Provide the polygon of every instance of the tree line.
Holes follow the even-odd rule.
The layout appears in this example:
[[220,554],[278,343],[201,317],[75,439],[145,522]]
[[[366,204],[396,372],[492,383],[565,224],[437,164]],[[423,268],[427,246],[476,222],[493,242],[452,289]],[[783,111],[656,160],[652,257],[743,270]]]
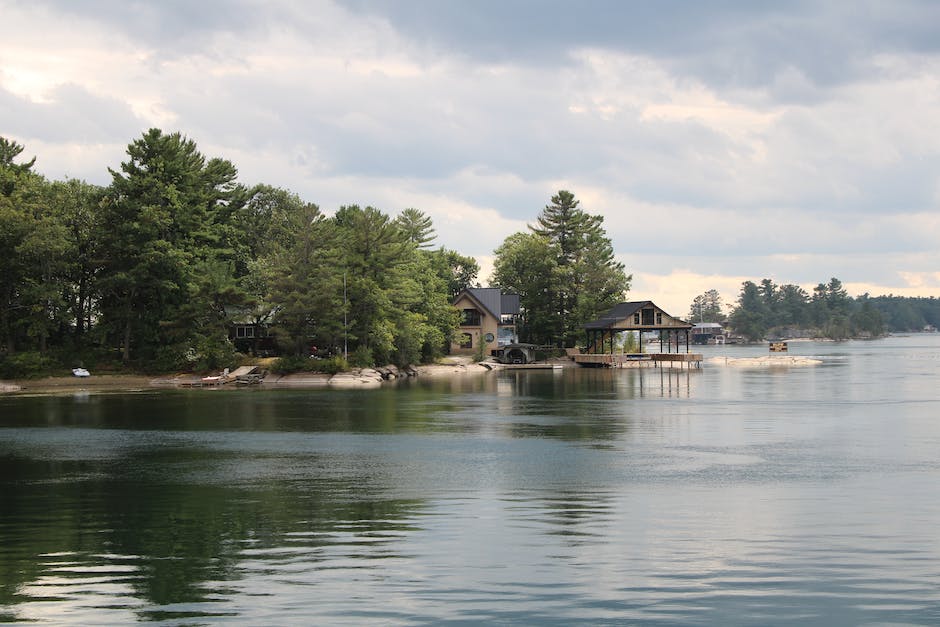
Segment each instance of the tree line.
[[839,279],[833,277],[826,283],[818,283],[811,293],[796,285],[790,284],[778,285],[766,277],[758,283],[745,280],[729,316],[724,314],[720,296],[716,290],[710,290],[696,297],[690,306],[688,317],[691,322],[718,322],[726,324],[732,331],[751,341],[759,341],[769,337],[780,338],[802,336],[824,337],[837,340],[878,337],[890,332],[911,332],[940,326],[940,300],[934,297],[900,297],[891,295],[872,297],[866,293],[854,298],[849,296]]
[[[266,329],[284,354],[305,357],[313,346],[349,355],[350,365],[407,364],[431,361],[445,352],[459,327],[460,315],[451,303],[459,291],[478,284],[479,265],[475,259],[433,244],[436,235],[431,218],[415,208],[404,209],[394,218],[372,206],[344,205],[329,216],[291,191],[263,184],[249,186],[239,181],[236,167],[226,159],[206,157],[185,135],[152,129],[127,145],[126,160],[110,171],[111,183],[103,187],[78,180],[50,181],[34,171],[35,159],[23,160],[24,147],[0,136],[0,242],[7,253],[0,263],[0,376],[12,377],[69,365],[91,364],[162,372],[218,369],[238,361],[230,334],[235,323]],[[561,190],[527,231],[510,235],[496,251],[493,285],[520,295],[522,313],[517,326],[522,341],[570,347],[582,338],[581,326],[621,300],[631,284],[603,228],[603,217],[585,213],[571,192]]]
[[210,369],[231,365],[236,355],[229,334],[233,321],[267,325],[283,350],[301,356],[312,346],[350,348],[354,364],[415,363],[441,355],[457,325],[457,313],[450,304],[454,294],[474,283],[480,268],[475,260],[443,247],[433,248],[434,230],[431,219],[417,209],[406,209],[394,218],[371,206],[343,205],[331,217],[290,191],[262,184],[249,187],[238,181],[236,167],[226,159],[204,157],[193,141],[180,134],[151,129],[127,146],[127,160],[112,170],[108,187],[76,180],[50,181],[33,171],[35,159],[21,160],[24,147],[0,136],[0,241],[6,253],[0,261],[0,353],[6,377],[67,362],[114,363],[145,370]]

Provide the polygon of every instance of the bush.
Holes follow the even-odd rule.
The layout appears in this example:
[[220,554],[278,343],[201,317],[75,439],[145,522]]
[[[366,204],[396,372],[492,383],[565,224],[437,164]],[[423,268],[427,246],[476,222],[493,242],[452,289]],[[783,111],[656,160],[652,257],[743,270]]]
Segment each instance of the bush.
[[335,374],[349,369],[347,362],[342,356],[335,356],[324,359],[309,358],[295,355],[280,357],[271,364],[270,369],[274,374],[290,374],[300,372],[314,372],[330,374]]
[[311,364],[316,372],[320,372],[328,374],[336,374],[345,371],[349,369],[349,365],[345,359],[341,356],[333,356],[326,359],[312,359],[307,361],[314,362]]
[[366,346],[362,345],[357,348],[350,356],[350,364],[356,367],[365,368],[371,367],[375,364],[371,350]]
[[0,361],[0,378],[34,378],[49,374],[60,365],[57,361],[36,351],[28,351],[19,353],[5,355]]
[[309,362],[314,361],[308,358],[296,355],[290,355],[281,357],[274,361],[271,365],[270,370],[276,374],[288,374],[305,371],[308,371],[310,364]]

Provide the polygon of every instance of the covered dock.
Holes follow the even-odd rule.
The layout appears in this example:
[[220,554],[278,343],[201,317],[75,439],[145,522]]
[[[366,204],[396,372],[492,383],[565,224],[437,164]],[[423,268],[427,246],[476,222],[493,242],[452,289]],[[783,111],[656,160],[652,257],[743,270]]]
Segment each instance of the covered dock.
[[[580,365],[590,367],[621,367],[646,365],[664,367],[700,367],[704,355],[690,352],[691,332],[693,325],[667,313],[650,301],[621,302],[598,319],[585,325],[587,340],[585,348],[572,355],[572,359]],[[639,351],[635,353],[616,352],[615,338],[618,334],[635,330],[639,336]],[[659,352],[643,351],[643,333],[658,332]]]

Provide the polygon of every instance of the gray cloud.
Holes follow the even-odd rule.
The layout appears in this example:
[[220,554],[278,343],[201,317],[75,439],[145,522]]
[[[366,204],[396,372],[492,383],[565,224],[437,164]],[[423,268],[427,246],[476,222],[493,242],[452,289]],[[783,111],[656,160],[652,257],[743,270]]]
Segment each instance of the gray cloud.
[[839,84],[865,73],[868,59],[874,54],[890,52],[936,52],[940,46],[934,26],[940,22],[940,6],[928,0],[903,0],[896,2],[741,2],[733,0],[706,3],[674,0],[653,3],[598,0],[586,4],[561,0],[481,0],[472,3],[450,2],[404,2],[396,0],[352,0],[344,4],[365,13],[382,16],[402,32],[432,47],[466,55],[482,62],[522,62],[551,65],[567,62],[568,51],[580,47],[599,47],[658,57],[678,72],[721,86],[766,86],[790,68],[796,68],[818,85]]
[[144,128],[144,123],[136,117],[126,103],[113,97],[104,97],[91,93],[81,85],[66,84],[55,87],[48,95],[46,101],[37,103],[15,95],[0,87],[0,119],[11,121],[17,134],[49,142],[86,143],[103,143],[126,140],[135,136]]
[[[472,3],[356,0],[340,3],[56,1],[14,4],[20,32],[60,30],[63,49],[30,35],[0,44],[0,116],[6,133],[54,152],[108,145],[125,145],[151,124],[189,135],[206,154],[232,159],[246,183],[267,182],[291,189],[329,211],[344,203],[372,204],[392,213],[410,205],[434,213],[443,246],[486,256],[520,223],[531,222],[558,188],[572,189],[590,212],[603,214],[617,250],[629,253],[638,273],[693,267],[731,275],[785,276],[791,266],[798,282],[823,281],[833,274],[845,280],[897,280],[898,272],[936,272],[937,211],[940,194],[940,133],[933,131],[940,108],[936,85],[940,62],[933,25],[940,23],[940,5],[910,0],[892,3],[630,2],[599,0],[589,3],[484,0]],[[56,61],[92,50],[92,65],[65,65],[47,80],[34,80],[44,66],[27,62],[33,54]],[[69,159],[38,157],[48,176]],[[102,177],[117,162],[101,162]]]

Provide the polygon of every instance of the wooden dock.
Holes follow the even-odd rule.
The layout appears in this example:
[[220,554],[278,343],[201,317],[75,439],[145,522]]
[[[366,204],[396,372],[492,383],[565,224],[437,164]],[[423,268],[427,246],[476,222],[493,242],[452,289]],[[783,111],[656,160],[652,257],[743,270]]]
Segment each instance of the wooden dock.
[[516,364],[501,364],[495,369],[506,370],[526,370],[549,369],[560,369],[564,367],[560,364],[558,364],[539,362],[534,363]]
[[587,367],[615,367],[619,368],[642,367],[671,367],[689,368],[693,367],[700,368],[703,358],[703,354],[695,353],[628,353],[626,354],[576,354],[570,356],[577,364]]

